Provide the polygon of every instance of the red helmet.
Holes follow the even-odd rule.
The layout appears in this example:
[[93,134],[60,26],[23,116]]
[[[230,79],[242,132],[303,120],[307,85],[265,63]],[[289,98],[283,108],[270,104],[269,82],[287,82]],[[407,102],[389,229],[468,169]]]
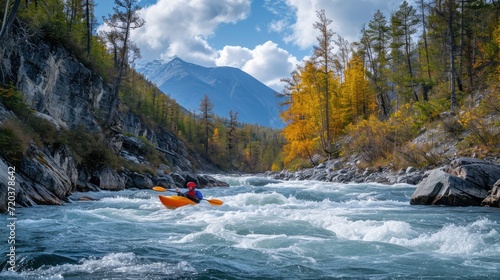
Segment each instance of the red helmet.
[[193,182],[188,182],[187,185],[188,188],[191,187],[195,188],[196,186],[197,185]]

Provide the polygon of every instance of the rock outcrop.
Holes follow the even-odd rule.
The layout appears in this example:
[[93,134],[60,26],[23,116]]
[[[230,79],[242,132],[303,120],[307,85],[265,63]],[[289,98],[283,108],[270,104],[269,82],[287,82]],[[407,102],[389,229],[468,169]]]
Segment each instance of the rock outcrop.
[[415,205],[438,205],[461,206],[472,206],[489,205],[498,207],[498,188],[500,177],[500,166],[489,162],[472,158],[460,158],[451,162],[450,166],[429,171],[424,179],[417,187],[410,200],[410,204]]
[[488,192],[488,196],[481,202],[482,207],[483,206],[500,207],[500,180],[498,181],[497,181],[490,192]]

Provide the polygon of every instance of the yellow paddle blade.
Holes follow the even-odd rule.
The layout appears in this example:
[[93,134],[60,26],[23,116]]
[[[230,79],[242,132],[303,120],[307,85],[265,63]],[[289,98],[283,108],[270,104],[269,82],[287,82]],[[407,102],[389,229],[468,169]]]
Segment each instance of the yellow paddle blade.
[[164,192],[167,191],[165,188],[158,186],[154,186],[152,189],[156,191]]
[[223,201],[216,199],[204,199],[207,200],[211,205],[216,206],[221,206],[223,203]]

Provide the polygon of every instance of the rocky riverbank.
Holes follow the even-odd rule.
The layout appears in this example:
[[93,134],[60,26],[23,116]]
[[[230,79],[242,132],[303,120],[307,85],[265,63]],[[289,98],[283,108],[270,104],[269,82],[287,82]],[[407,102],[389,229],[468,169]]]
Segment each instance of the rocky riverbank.
[[411,205],[437,205],[460,206],[483,206],[500,207],[500,165],[493,162],[471,158],[457,158],[448,165],[438,168],[429,170],[410,167],[395,172],[388,169],[381,168],[374,170],[367,168],[361,169],[354,163],[349,162],[345,163],[340,160],[333,160],[322,163],[315,167],[294,172],[284,170],[280,172],[266,172],[264,175],[270,178],[282,180],[312,180],[341,183],[372,183],[391,184],[404,183],[416,185],[416,189],[410,200]]
[[320,164],[313,168],[304,169],[293,172],[287,170],[283,170],[279,172],[267,172],[263,175],[274,179],[285,180],[311,180],[340,183],[361,183],[365,182],[387,184],[405,183],[415,185],[419,183],[424,178],[426,170],[421,170],[411,167],[395,172],[387,168],[372,169],[368,168],[361,169],[353,162],[338,160],[331,160]]

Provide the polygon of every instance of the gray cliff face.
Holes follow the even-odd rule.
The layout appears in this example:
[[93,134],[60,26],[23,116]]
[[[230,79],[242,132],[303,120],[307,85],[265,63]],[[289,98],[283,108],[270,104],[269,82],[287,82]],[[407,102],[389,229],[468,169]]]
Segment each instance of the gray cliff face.
[[58,47],[52,47],[42,42],[37,42],[36,46],[32,44],[21,46],[19,55],[11,58],[14,70],[15,84],[22,93],[27,103],[40,114],[46,115],[58,125],[62,127],[71,129],[80,126],[93,131],[102,131],[99,122],[109,113],[111,106],[110,94],[111,88],[102,78],[85,67],[68,53],[65,49]]
[[[111,129],[102,126],[112,106],[111,93],[111,86],[105,83],[101,77],[87,68],[70,55],[65,49],[38,41],[17,46],[13,49],[6,49],[0,59],[8,59],[12,67],[9,76],[0,76],[0,83],[7,85],[11,83],[21,92],[25,100],[34,111],[35,115],[52,123],[59,129],[72,129],[81,127],[101,135],[111,149],[125,160],[150,165],[144,157],[145,150],[141,150],[139,137],[147,138],[175,168],[163,168],[158,176],[134,173],[123,167],[116,169],[106,166],[100,166],[91,170],[83,166],[79,166],[69,147],[65,145],[37,147],[33,141],[27,151],[15,168],[16,198],[17,206],[29,206],[37,204],[63,204],[70,193],[74,191],[90,191],[103,189],[116,190],[127,188],[150,188],[159,182],[170,182],[182,187],[183,180],[172,180],[171,175],[164,175],[173,169],[185,177],[196,168],[204,167],[202,160],[191,157],[184,144],[172,134],[165,132],[156,132],[141,121],[139,117],[130,112],[118,113],[112,123]],[[6,212],[8,174],[0,171],[0,212]],[[16,119],[15,115],[0,102],[0,125],[10,119]],[[0,153],[0,169],[5,170],[15,164],[8,162]]]

